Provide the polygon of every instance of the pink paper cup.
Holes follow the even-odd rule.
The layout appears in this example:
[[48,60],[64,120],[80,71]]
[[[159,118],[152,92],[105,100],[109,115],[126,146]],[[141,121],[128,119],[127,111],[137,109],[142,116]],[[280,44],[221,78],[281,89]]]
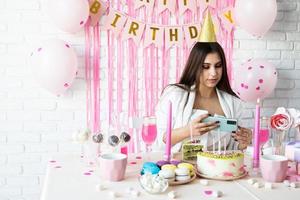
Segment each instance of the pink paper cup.
[[107,154],[102,154],[99,158],[100,172],[100,176],[105,180],[112,181],[117,182],[115,181],[120,181],[124,179],[127,163],[127,155],[118,153],[105,153]]
[[260,161],[260,167],[263,179],[266,181],[271,182],[281,182],[285,180],[288,168],[288,160],[286,157],[279,155],[262,155]]

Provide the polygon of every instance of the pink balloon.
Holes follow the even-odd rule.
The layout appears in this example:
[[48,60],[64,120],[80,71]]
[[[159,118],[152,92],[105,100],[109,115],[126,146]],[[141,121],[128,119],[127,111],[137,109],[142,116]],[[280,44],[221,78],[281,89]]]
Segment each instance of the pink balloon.
[[237,0],[235,4],[234,11],[235,21],[236,19],[237,25],[238,25],[243,29],[252,34],[259,37],[264,35],[271,27],[273,23],[275,20],[277,12],[277,7],[276,0]]
[[64,41],[57,39],[52,39],[44,41],[33,51],[30,56],[30,62],[31,68],[35,78],[40,85],[49,91],[55,94],[55,95],[59,95],[65,92],[69,88],[73,81],[76,76],[78,63],[76,54],[74,50]]
[[242,100],[247,101],[255,101],[258,99],[263,99],[272,93],[276,85],[277,81],[277,72],[274,66],[269,62],[265,60],[261,59],[253,59],[243,64],[237,69],[235,70],[234,85],[234,91]]
[[47,13],[56,26],[62,30],[71,33],[75,33],[81,30],[86,22],[88,18],[89,14],[89,5],[88,0],[47,0],[46,8],[45,8]]

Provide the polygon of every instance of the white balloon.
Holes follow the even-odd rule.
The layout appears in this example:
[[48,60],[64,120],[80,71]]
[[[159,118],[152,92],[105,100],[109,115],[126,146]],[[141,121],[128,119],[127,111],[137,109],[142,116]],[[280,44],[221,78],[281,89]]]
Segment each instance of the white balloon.
[[75,33],[81,30],[86,22],[88,18],[89,14],[89,5],[88,0],[47,0],[46,7],[46,11],[47,13],[54,23],[57,26],[62,30],[71,33]]
[[57,39],[52,39],[43,41],[41,45],[34,50],[31,54],[30,59],[30,63],[33,74],[39,84],[46,89],[51,92],[57,95],[62,94],[65,90],[69,88],[77,74],[77,69],[78,63],[76,54],[72,47],[64,41]]
[[273,23],[275,20],[277,13],[277,5],[276,0],[238,0],[235,2],[234,13],[235,19],[237,23],[241,28],[254,35],[260,37],[264,35],[271,27]]

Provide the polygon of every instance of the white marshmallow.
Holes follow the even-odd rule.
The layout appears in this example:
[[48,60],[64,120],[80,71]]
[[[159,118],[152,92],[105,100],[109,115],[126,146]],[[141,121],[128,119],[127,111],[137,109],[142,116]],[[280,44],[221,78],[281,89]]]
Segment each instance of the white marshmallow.
[[262,184],[258,182],[256,182],[256,184],[255,182],[253,186],[256,188],[261,188],[262,186]]
[[97,184],[96,186],[96,190],[99,191],[101,191],[105,190],[105,186],[101,184]]
[[297,183],[293,182],[291,184],[290,182],[290,187],[295,188],[297,188],[298,184],[297,186]]
[[200,182],[201,185],[207,186],[209,183],[209,181],[205,179],[201,179]]
[[273,189],[273,184],[269,182],[266,182],[265,185],[265,189]]
[[128,187],[126,190],[126,193],[130,194],[134,189],[132,187]]
[[135,190],[133,190],[129,193],[134,197],[138,197],[140,194],[140,192]]
[[118,194],[116,192],[112,191],[110,193],[109,191],[109,196],[112,198],[117,198],[118,196]]
[[285,186],[289,187],[290,185],[290,184],[289,180],[284,180],[283,182]]
[[215,197],[222,197],[223,196],[223,192],[221,191],[213,191],[213,194],[211,194]]
[[247,182],[252,185],[257,182],[257,180],[252,178],[250,179],[248,179]]
[[168,193],[168,197],[171,199],[175,199],[176,197],[177,196],[175,191],[172,191]]

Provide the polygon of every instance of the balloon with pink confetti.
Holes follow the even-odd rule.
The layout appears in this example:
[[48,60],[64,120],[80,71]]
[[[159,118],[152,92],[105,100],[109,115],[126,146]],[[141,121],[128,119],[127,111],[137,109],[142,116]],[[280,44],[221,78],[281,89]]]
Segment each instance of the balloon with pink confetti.
[[51,39],[42,42],[39,46],[34,49],[30,55],[30,66],[32,70],[34,76],[38,83],[44,88],[56,95],[61,95],[64,91],[68,89],[72,83],[76,75],[78,62],[77,57],[75,52],[71,46],[64,41],[57,39]]
[[240,66],[235,70],[234,85],[234,90],[237,95],[243,100],[252,102],[258,99],[263,99],[272,93],[276,85],[277,81],[277,72],[274,66],[269,62],[263,59],[253,59],[248,61]]
[[89,14],[89,2],[86,0],[66,0],[58,1],[52,0],[48,0],[45,4],[44,9],[48,15],[49,17],[57,27],[66,32],[73,33],[75,33],[81,30],[83,30],[84,25],[86,22],[88,18]]

